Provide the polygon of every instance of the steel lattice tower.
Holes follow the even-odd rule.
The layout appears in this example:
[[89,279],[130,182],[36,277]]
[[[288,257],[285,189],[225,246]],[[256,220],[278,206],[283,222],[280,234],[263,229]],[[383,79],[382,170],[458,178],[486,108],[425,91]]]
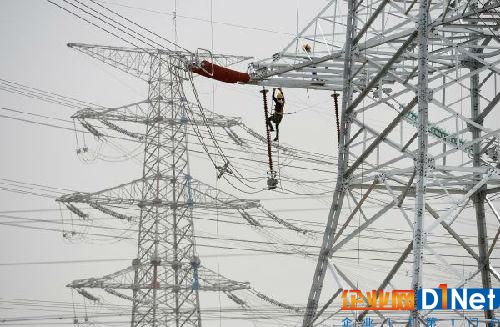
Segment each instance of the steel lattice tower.
[[[500,274],[490,259],[500,235],[500,228],[493,229],[493,235],[488,235],[488,223],[498,227],[500,216],[491,199],[498,193],[499,175],[499,129],[492,121],[500,96],[497,85],[500,72],[498,33],[500,26],[500,1],[469,1],[397,0],[343,1],[331,0],[286,47],[268,59],[253,63],[250,67],[252,84],[277,87],[325,90],[342,93],[342,99],[338,146],[337,180],[303,320],[303,327],[312,327],[324,311],[339,294],[335,293],[319,311],[326,273],[330,271],[338,283],[349,289],[357,288],[347,269],[336,263],[335,254],[350,245],[373,225],[383,229],[397,222],[402,239],[401,252],[393,256],[382,277],[366,288],[392,289],[397,282],[402,289],[410,288],[414,290],[431,286],[427,280],[440,272],[428,262],[444,267],[440,282],[460,287],[470,282],[488,289],[500,281]],[[461,263],[446,258],[441,249],[433,246],[437,237],[447,238],[476,268],[464,276],[455,268]],[[466,239],[457,221],[468,222],[466,212],[473,211],[476,243]],[[415,310],[410,317],[395,317],[414,326],[421,326],[430,313]],[[384,323],[389,316],[378,311],[364,310],[355,316],[359,323],[369,314]],[[478,314],[488,324],[495,315],[491,309]],[[446,318],[471,319],[453,309]],[[380,202],[373,211],[367,204],[374,198]],[[355,224],[355,217],[360,217],[361,223]],[[368,238],[366,246],[374,250]],[[410,274],[401,273],[405,267]],[[474,205],[469,211],[469,201]]]
[[[144,144],[143,171],[141,178],[122,185],[94,193],[75,193],[57,199],[84,220],[89,216],[75,205],[83,204],[119,219],[135,220],[127,209],[139,207],[138,225],[139,229],[137,257],[129,267],[106,276],[73,281],[69,286],[88,298],[94,300],[94,296],[84,289],[97,288],[123,299],[132,301],[131,326],[201,326],[199,290],[223,291],[231,298],[231,291],[249,289],[248,283],[240,283],[225,278],[202,266],[196,254],[192,212],[193,208],[216,208],[242,211],[260,207],[258,201],[241,200],[193,179],[189,172],[187,126],[203,123],[195,114],[193,104],[189,103],[183,89],[183,83],[189,78],[186,66],[192,59],[188,54],[159,50],[130,49],[76,44],[69,44],[78,50],[146,81],[149,89],[147,100],[117,108],[90,108],[82,110],[73,116],[96,137],[104,136],[87,121],[96,120],[111,130],[141,140]],[[141,137],[117,124],[124,123],[138,123],[147,129]],[[233,119],[213,118],[204,122],[214,126],[229,127],[236,123]]]
[[[187,156],[185,126],[180,128],[173,124],[168,127],[160,123],[161,117],[169,117],[173,120],[180,120],[187,117],[180,88],[182,84],[183,72],[179,70],[179,60],[173,57],[164,58],[160,55],[152,57],[151,63],[148,98],[150,102],[149,119],[152,123],[146,127],[143,172],[142,202],[140,206],[140,213],[137,260],[134,264],[134,296],[131,326],[154,326],[160,324],[179,326],[201,326],[198,289],[193,286],[191,263],[196,266],[193,230],[191,207],[192,197],[187,169],[188,160]],[[168,143],[173,150],[167,151],[163,145]],[[151,288],[141,289],[140,285],[146,285],[151,284]],[[161,310],[173,310],[173,315]],[[160,291],[161,285],[169,285]],[[162,205],[167,200],[168,206]],[[163,302],[163,306],[158,305]]]

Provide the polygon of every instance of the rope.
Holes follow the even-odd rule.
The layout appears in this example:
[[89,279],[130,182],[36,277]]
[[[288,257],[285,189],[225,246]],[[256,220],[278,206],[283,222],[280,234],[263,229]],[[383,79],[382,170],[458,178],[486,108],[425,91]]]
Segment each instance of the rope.
[[278,145],[276,150],[277,154],[278,170],[277,174],[280,186],[280,189],[283,190],[283,188],[281,182],[281,167],[280,162],[281,164],[280,155],[280,151],[279,142],[279,138],[278,140]]

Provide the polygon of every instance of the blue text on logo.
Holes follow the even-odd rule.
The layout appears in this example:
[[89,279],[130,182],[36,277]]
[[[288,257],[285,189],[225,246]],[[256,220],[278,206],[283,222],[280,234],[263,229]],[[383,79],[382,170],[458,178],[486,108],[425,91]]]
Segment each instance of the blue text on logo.
[[465,310],[494,310],[500,306],[500,288],[489,289],[477,288],[457,288],[448,288],[446,284],[440,284],[439,288],[431,289],[419,289],[417,295],[417,308],[420,310],[444,310],[448,309]]

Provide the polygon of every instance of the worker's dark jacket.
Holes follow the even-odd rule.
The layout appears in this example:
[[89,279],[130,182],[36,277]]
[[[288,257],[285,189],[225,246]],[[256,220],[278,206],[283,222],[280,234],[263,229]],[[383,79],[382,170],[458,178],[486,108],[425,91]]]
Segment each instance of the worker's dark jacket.
[[273,96],[273,100],[275,104],[274,109],[274,114],[270,117],[274,123],[279,124],[281,121],[283,117],[284,105],[284,99],[282,103],[278,101],[278,98],[274,97]]

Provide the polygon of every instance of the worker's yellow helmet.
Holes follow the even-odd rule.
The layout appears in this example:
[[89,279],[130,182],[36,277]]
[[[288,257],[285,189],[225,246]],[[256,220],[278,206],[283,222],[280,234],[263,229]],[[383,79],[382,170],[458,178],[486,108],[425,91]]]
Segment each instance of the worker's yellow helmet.
[[284,99],[284,95],[283,95],[282,91],[278,90],[276,96],[277,99]]

